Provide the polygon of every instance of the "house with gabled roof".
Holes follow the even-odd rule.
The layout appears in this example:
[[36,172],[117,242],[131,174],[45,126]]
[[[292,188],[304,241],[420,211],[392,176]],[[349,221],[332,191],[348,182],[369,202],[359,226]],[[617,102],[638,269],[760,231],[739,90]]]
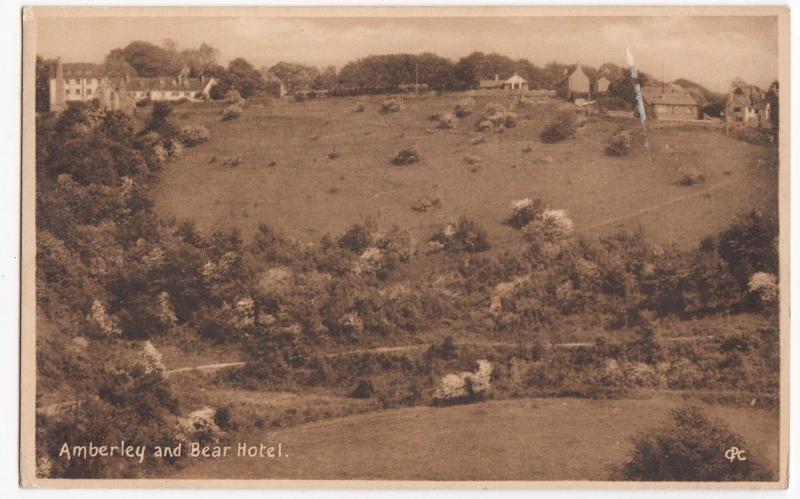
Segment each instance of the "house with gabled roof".
[[695,120],[702,119],[701,108],[700,104],[691,94],[678,84],[674,83],[666,83],[668,84],[646,86],[641,88],[641,93],[647,112],[649,116],[659,120]]
[[496,74],[494,79],[484,80],[479,80],[479,89],[484,90],[497,90],[522,91],[527,91],[529,87],[527,80],[515,72],[512,76],[504,80],[500,79],[498,74]]
[[50,111],[61,112],[69,102],[90,102],[96,99],[102,108],[109,110],[132,110],[136,102],[148,99],[156,101],[198,100],[210,98],[210,92],[217,81],[213,78],[188,78],[188,68],[184,68],[176,77],[170,76],[153,77],[109,76],[102,65],[87,63],[62,63],[59,57],[49,80]]
[[591,80],[584,70],[582,66],[576,66],[574,70],[565,74],[555,85],[556,93],[560,97],[571,100],[580,97],[589,97],[592,92],[592,84]]

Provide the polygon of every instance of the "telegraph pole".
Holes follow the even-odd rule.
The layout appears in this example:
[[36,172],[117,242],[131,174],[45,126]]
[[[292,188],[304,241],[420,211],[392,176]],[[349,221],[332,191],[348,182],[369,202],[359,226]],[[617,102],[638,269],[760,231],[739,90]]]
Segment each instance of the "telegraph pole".
[[416,60],[416,77],[415,90],[415,94],[418,95],[419,93],[419,63],[420,55],[418,52]]

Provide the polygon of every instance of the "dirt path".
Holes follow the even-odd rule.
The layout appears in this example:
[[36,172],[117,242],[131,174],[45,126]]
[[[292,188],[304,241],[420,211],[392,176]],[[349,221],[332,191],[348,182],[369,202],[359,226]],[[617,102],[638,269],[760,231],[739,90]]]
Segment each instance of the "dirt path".
[[621,222],[631,219],[681,203],[686,201],[709,193],[715,191],[732,184],[731,180],[720,182],[705,189],[693,192],[686,195],[677,197],[665,202],[654,205],[637,211],[624,216],[609,219],[587,226],[578,228],[577,231],[584,231],[591,230],[609,225],[615,225]]
[[[424,350],[435,345],[434,343],[423,343],[425,344],[404,345],[358,349],[324,354],[324,358],[337,358],[346,356],[370,354],[410,352]],[[165,371],[165,375],[196,371],[211,371],[234,367],[240,367],[246,364],[243,360],[235,362],[219,363],[184,367]],[[464,342],[456,344],[458,346],[489,347],[516,347],[521,345],[517,342]],[[662,342],[669,343],[685,341],[709,341],[722,335],[712,335],[698,336],[689,336],[662,338]],[[593,346],[594,342],[569,342],[552,344],[553,348],[561,349],[584,348]],[[532,342],[522,346],[533,347]]]
[[[408,352],[424,350],[436,344],[430,343],[370,348],[327,353],[324,358],[336,358],[353,355]],[[200,371],[207,372],[236,367],[241,367],[245,365],[246,361],[233,361],[235,362],[216,363],[182,367],[164,371],[165,378],[173,375]],[[85,400],[71,400],[68,401],[50,404],[37,409],[38,414],[52,415],[67,407],[73,406],[77,407]],[[461,346],[484,347],[518,347],[521,343],[513,342],[464,342],[456,344]],[[709,341],[720,336],[728,335],[688,336],[664,338],[660,341],[667,343],[686,341]],[[585,348],[595,344],[591,342],[570,342],[551,344],[553,348],[562,349]],[[522,346],[531,347],[534,345],[529,343]]]

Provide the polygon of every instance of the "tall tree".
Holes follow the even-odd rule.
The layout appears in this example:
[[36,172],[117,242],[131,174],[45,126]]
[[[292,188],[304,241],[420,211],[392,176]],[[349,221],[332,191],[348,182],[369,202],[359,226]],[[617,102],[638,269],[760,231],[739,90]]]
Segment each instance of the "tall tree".
[[138,75],[146,77],[160,76],[177,74],[180,69],[175,56],[170,50],[164,48],[145,41],[135,41],[130,43],[123,49],[121,53],[123,57],[135,70]]
[[266,72],[272,75],[282,81],[286,87],[287,91],[292,92],[299,90],[307,90],[313,87],[315,81],[320,75],[319,70],[315,67],[292,62],[281,61],[266,70]]
[[242,97],[248,98],[256,95],[262,92],[266,89],[266,84],[264,79],[260,72],[253,67],[248,61],[242,58],[236,58],[229,63],[225,77],[226,77],[232,88],[238,90]]
[[137,76],[136,70],[126,60],[122,49],[117,48],[112,50],[106,57],[104,63],[105,70],[108,75],[117,77],[132,76]]
[[187,65],[190,69],[190,75],[194,77],[199,77],[205,75],[208,69],[212,66],[216,64],[219,53],[218,50],[203,42],[198,49],[186,49],[181,51],[178,57],[182,67]]
[[49,86],[50,74],[51,68],[55,65],[56,61],[52,60],[46,60],[37,55],[36,59],[35,74],[35,108],[36,112],[50,112],[50,106],[49,99],[50,97]]
[[338,83],[338,75],[335,66],[326,66],[313,81],[312,86],[316,89],[332,90]]

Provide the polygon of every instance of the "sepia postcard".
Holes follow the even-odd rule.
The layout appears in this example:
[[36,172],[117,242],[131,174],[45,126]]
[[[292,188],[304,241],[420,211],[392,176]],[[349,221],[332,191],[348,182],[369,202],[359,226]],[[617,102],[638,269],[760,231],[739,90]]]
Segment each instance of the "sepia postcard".
[[20,482],[23,487],[348,488],[785,488],[788,480],[789,200],[789,7],[734,7],[196,7],[30,7],[23,9],[22,309]]

